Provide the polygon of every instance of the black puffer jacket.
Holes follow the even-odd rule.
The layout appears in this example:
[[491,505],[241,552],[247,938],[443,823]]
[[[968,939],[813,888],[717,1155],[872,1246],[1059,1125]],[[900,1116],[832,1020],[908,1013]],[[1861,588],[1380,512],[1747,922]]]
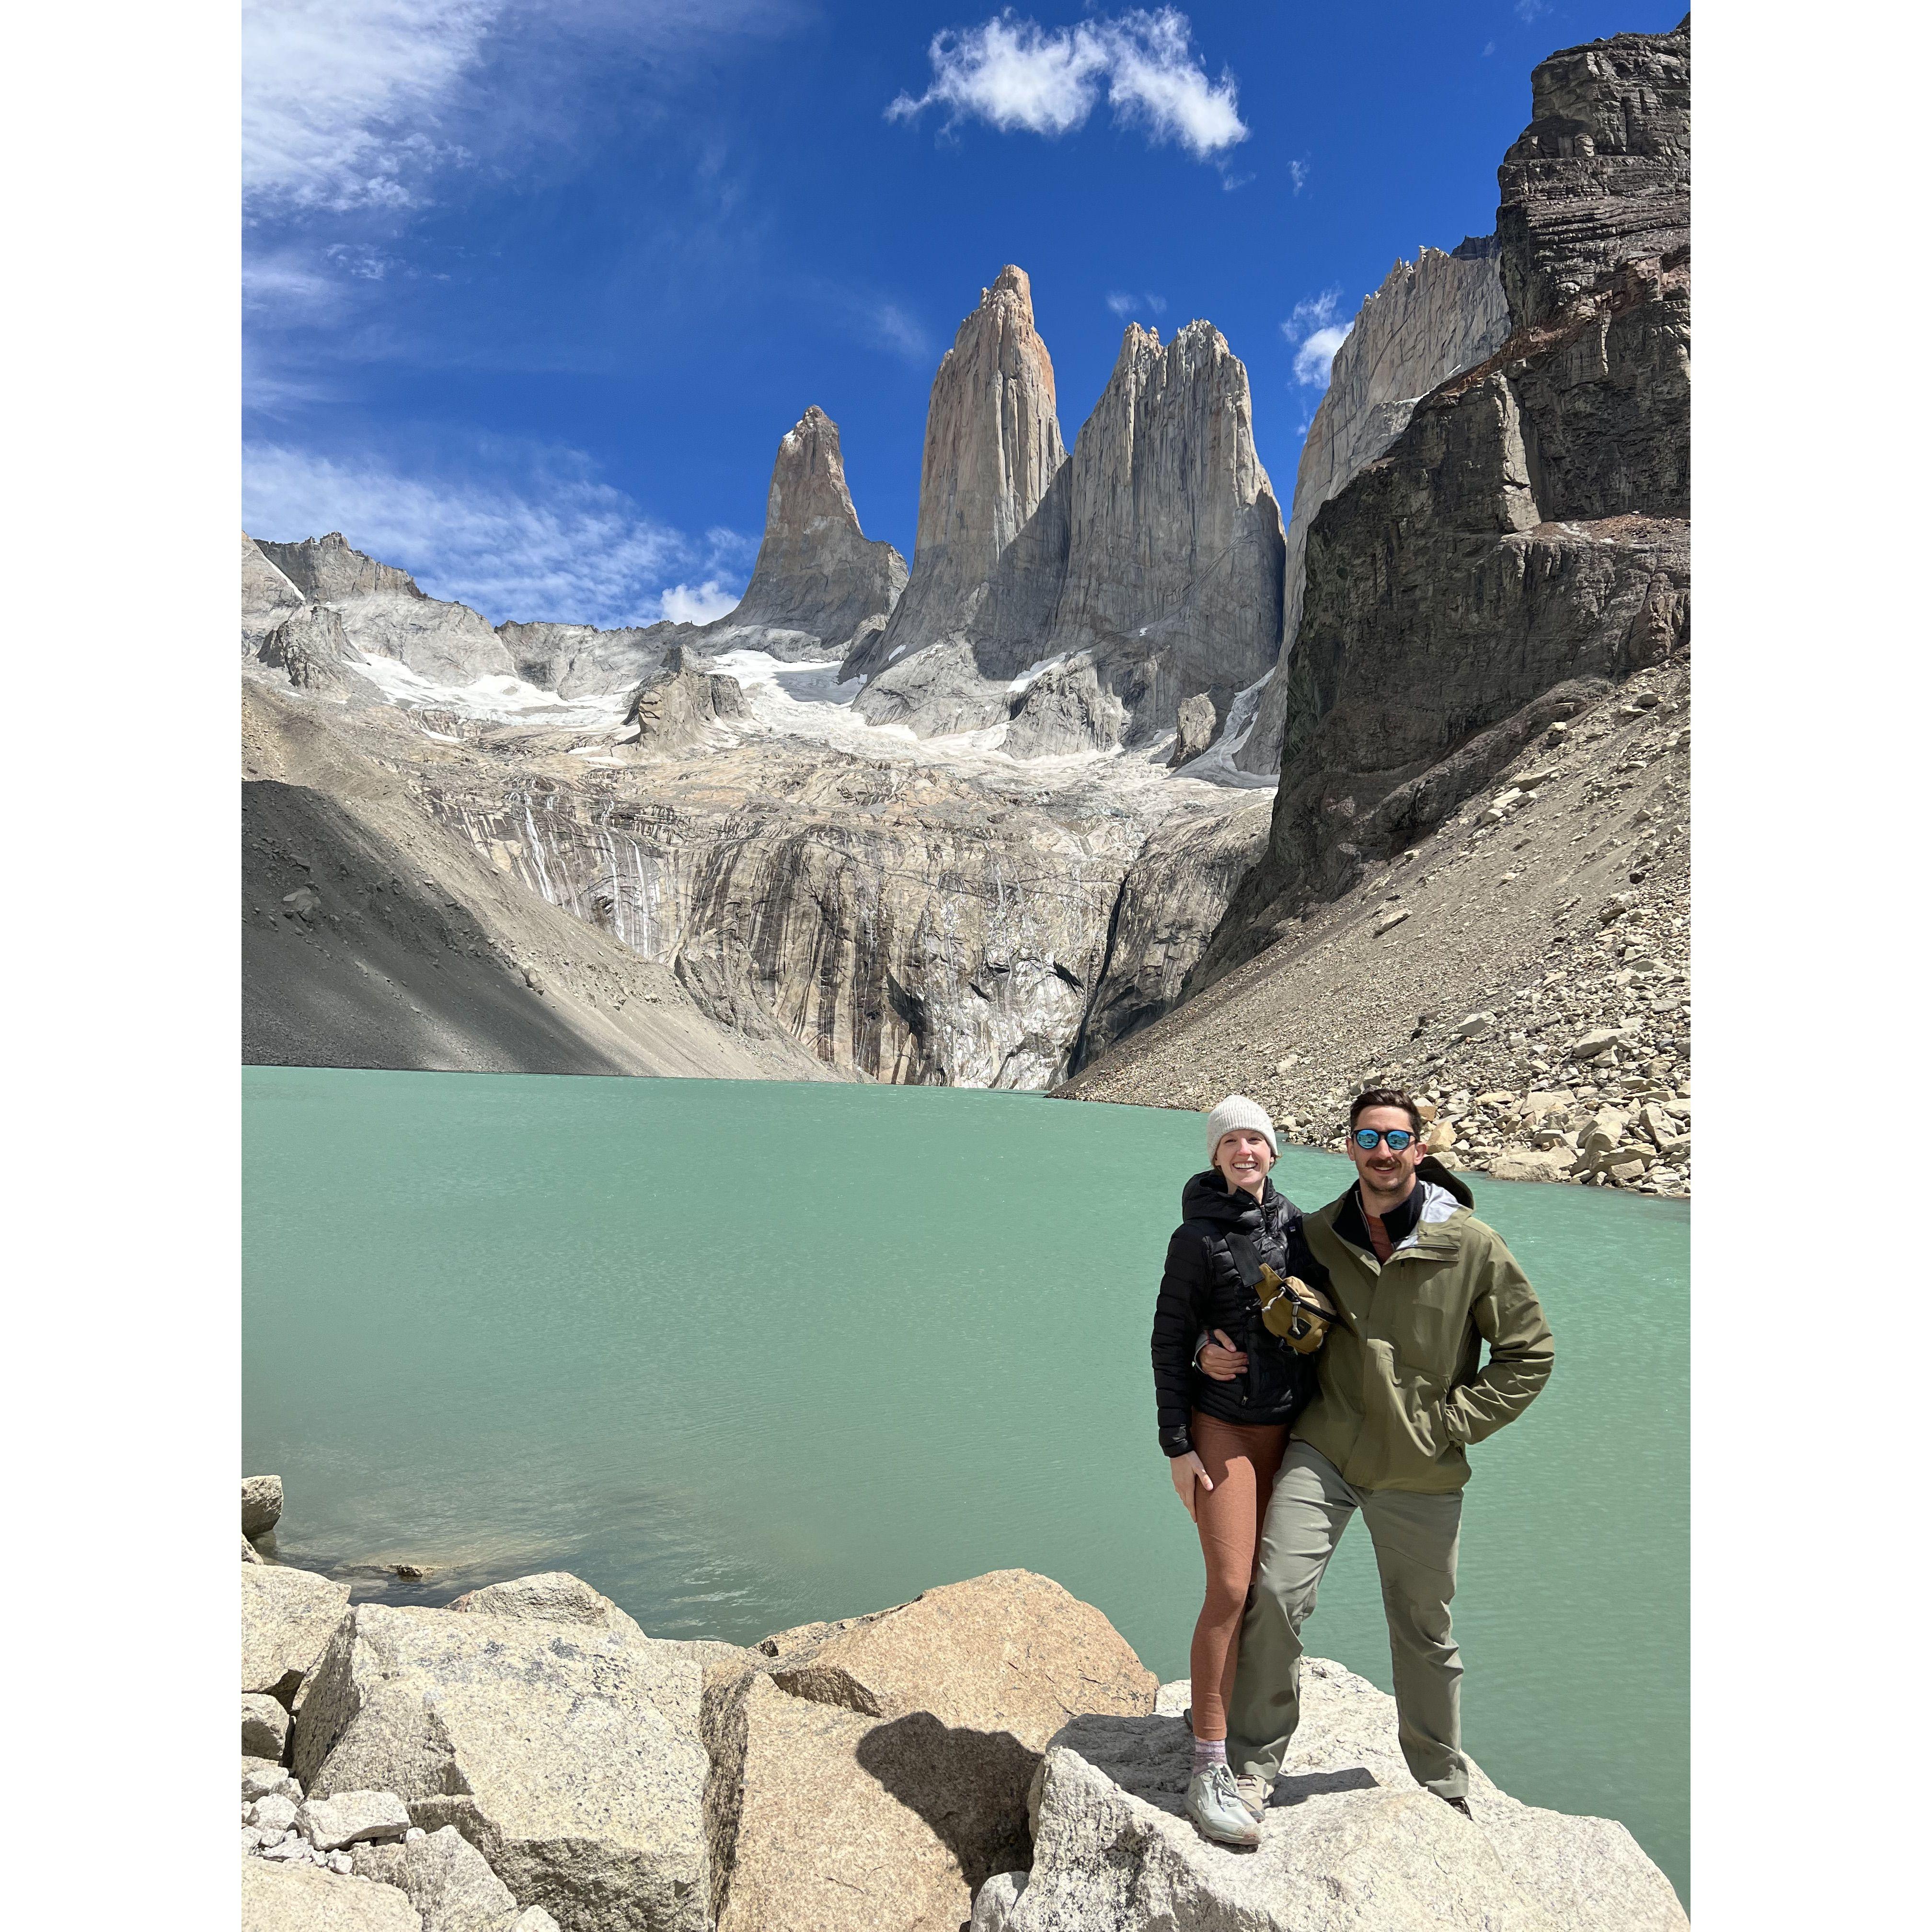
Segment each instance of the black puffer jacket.
[[[1182,1196],[1183,1222],[1171,1238],[1155,1312],[1150,1345],[1161,1448],[1171,1459],[1193,1448],[1188,1428],[1191,1408],[1241,1424],[1289,1423],[1315,1393],[1313,1360],[1298,1355],[1262,1324],[1258,1295],[1244,1284],[1227,1243],[1231,1232],[1246,1235],[1259,1261],[1325,1290],[1328,1274],[1307,1247],[1298,1208],[1268,1182],[1258,1204],[1245,1190],[1230,1191],[1219,1172],[1210,1168],[1187,1180]],[[1216,1382],[1193,1366],[1193,1353],[1201,1334],[1219,1328],[1248,1354],[1246,1372],[1229,1382]]]

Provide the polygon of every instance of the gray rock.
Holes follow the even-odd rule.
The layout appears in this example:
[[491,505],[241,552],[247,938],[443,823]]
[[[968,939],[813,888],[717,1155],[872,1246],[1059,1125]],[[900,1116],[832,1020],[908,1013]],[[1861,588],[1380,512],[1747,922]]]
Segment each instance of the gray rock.
[[1400,1759],[1392,1700],[1334,1664],[1311,1659],[1304,1665],[1304,1718],[1253,1855],[1236,1858],[1202,1840],[1180,1813],[1191,1760],[1186,1726],[1177,1718],[1076,1719],[1048,1750],[1033,1790],[1035,1863],[1006,1920],[1007,1932],[1128,1932],[1154,1923],[1190,1932],[1238,1924],[1253,1932],[1438,1932],[1444,1926],[1484,1926],[1492,1932],[1682,1932],[1688,1924],[1668,1882],[1620,1824],[1532,1809],[1508,1797],[1472,1767],[1470,1822],[1414,1784]]
[[332,1796],[308,1798],[296,1816],[298,1827],[314,1845],[324,1852],[339,1850],[364,1840],[400,1839],[412,1822],[409,1810],[400,1797],[389,1790],[337,1790]]
[[298,1802],[282,1794],[271,1794],[255,1800],[248,1815],[248,1822],[264,1832],[286,1832],[296,1825],[300,1808]]
[[316,695],[340,696],[358,685],[374,696],[374,689],[352,668],[362,662],[362,654],[352,645],[339,611],[331,604],[304,604],[263,640],[255,656],[262,666],[280,671],[291,686]]
[[1567,1050],[1569,1058],[1579,1060],[1594,1060],[1623,1041],[1624,1036],[1620,1028],[1601,1028],[1590,1030],[1572,1043]]
[[242,1570],[242,1692],[266,1693],[292,1709],[303,1679],[346,1615],[350,1588],[314,1573],[279,1565],[244,1566]]
[[580,1624],[642,1640],[646,1634],[626,1612],[582,1580],[566,1571],[536,1574],[482,1588],[458,1597],[446,1606],[452,1612],[532,1621]]
[[244,1564],[265,1564],[267,1560],[244,1534],[241,1540],[241,1560]]
[[306,1867],[277,1866],[254,1857],[242,1860],[241,1932],[422,1932],[421,1918],[403,1893],[392,1887]]
[[1182,1678],[1159,1685],[1154,1713],[1158,1715],[1186,1715],[1191,1708],[1191,1679]]
[[561,1932],[556,1920],[541,1906],[531,1906],[518,1914],[501,1932]]
[[1177,768],[1192,760],[1210,748],[1216,728],[1216,716],[1212,698],[1203,692],[1184,700],[1178,711],[1174,744],[1168,764]]
[[452,1825],[405,1844],[358,1846],[353,1855],[353,1868],[359,1875],[398,1886],[422,1917],[424,1932],[490,1932],[517,1913],[517,1901],[478,1851]]
[[514,675],[515,667],[507,646],[481,614],[466,605],[428,598],[406,572],[376,561],[350,547],[339,532],[296,543],[259,542],[260,551],[310,602],[334,605],[349,643],[360,653],[396,659],[432,681],[462,686],[487,675]]
[[242,1530],[245,1538],[257,1538],[274,1528],[284,1508],[284,1490],[280,1477],[272,1474],[244,1478],[242,1484]]
[[1568,1179],[1576,1165],[1575,1156],[1565,1150],[1553,1148],[1540,1150],[1509,1150],[1498,1154],[1490,1161],[1489,1171],[1493,1179],[1519,1181],[1557,1181]]
[[298,1717],[294,1748],[297,1772],[313,1799],[353,1790],[393,1790],[407,1803],[413,1822],[429,1830],[454,1824],[519,1899],[542,1904],[579,1932],[610,1932],[645,1924],[669,1932],[698,1932],[705,1924],[710,1880],[701,1811],[709,1760],[699,1735],[700,1666],[682,1646],[580,1625],[364,1604],[335,1633]]
[[968,1932],[1010,1932],[1013,1911],[1028,1880],[1029,1872],[1024,1869],[995,1874],[987,1880],[975,1895]]
[[301,1788],[280,1762],[246,1755],[243,1756],[241,1790],[244,1804],[272,1795],[285,1796],[299,1803],[302,1796]]
[[244,656],[253,658],[266,638],[305,602],[302,592],[264,554],[252,538],[244,532],[242,535],[241,646]]
[[278,1765],[285,1754],[290,1726],[290,1712],[276,1698],[265,1694],[245,1694],[242,1699],[242,1750],[245,1757],[274,1761]]

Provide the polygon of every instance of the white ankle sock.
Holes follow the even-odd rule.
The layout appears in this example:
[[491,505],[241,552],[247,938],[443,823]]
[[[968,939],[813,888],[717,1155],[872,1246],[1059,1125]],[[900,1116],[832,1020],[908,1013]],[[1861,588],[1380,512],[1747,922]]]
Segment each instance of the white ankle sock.
[[1227,1762],[1225,1739],[1204,1740],[1197,1737],[1193,1739],[1193,1772],[1198,1774],[1216,1762],[1224,1764]]

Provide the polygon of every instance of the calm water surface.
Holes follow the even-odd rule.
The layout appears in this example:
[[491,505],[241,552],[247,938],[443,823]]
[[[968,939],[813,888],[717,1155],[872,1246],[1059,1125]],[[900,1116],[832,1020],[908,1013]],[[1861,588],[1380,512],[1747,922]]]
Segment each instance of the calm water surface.
[[[1010,1566],[1044,1572],[1102,1610],[1162,1680],[1183,1675],[1202,1582],[1199,1551],[1156,1448],[1147,1343],[1156,1284],[1184,1178],[1204,1163],[1196,1115],[931,1088],[275,1070],[245,1072],[244,1468],[284,1475],[283,1556],[324,1568],[406,1559],[437,1567],[424,1601],[495,1578],[556,1567],[582,1574],[657,1635],[752,1640],[779,1628],[884,1607],[933,1585]],[[1558,1342],[1556,1373],[1528,1414],[1473,1454],[1454,1618],[1464,1657],[1465,1743],[1499,1784],[1526,1802],[1622,1819],[1688,1899],[1688,1214],[1684,1204],[1478,1179],[1478,1210],[1502,1232],[1542,1295]],[[1388,1658],[1370,1546],[1357,1524],[1334,1558],[1306,1639],[1387,1689]],[[1342,1157],[1289,1149],[1274,1178],[1305,1207],[1333,1198],[1349,1178]]]

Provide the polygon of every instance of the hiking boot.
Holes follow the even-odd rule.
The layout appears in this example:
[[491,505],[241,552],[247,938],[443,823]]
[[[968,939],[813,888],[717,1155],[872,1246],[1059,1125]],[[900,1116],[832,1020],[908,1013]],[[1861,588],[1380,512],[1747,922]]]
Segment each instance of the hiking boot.
[[1271,1790],[1271,1782],[1255,1774],[1240,1774],[1234,1777],[1234,1782],[1238,1795],[1244,1807],[1258,1820],[1264,1816]]
[[1257,1846],[1262,1836],[1259,1820],[1241,1800],[1232,1774],[1225,1763],[1214,1763],[1192,1776],[1184,1802],[1186,1814],[1204,1836],[1220,1844],[1244,1846]]
[[1438,1793],[1438,1796],[1442,1796],[1445,1802],[1465,1817],[1473,1820],[1473,1815],[1466,1796],[1447,1796],[1444,1794]]

